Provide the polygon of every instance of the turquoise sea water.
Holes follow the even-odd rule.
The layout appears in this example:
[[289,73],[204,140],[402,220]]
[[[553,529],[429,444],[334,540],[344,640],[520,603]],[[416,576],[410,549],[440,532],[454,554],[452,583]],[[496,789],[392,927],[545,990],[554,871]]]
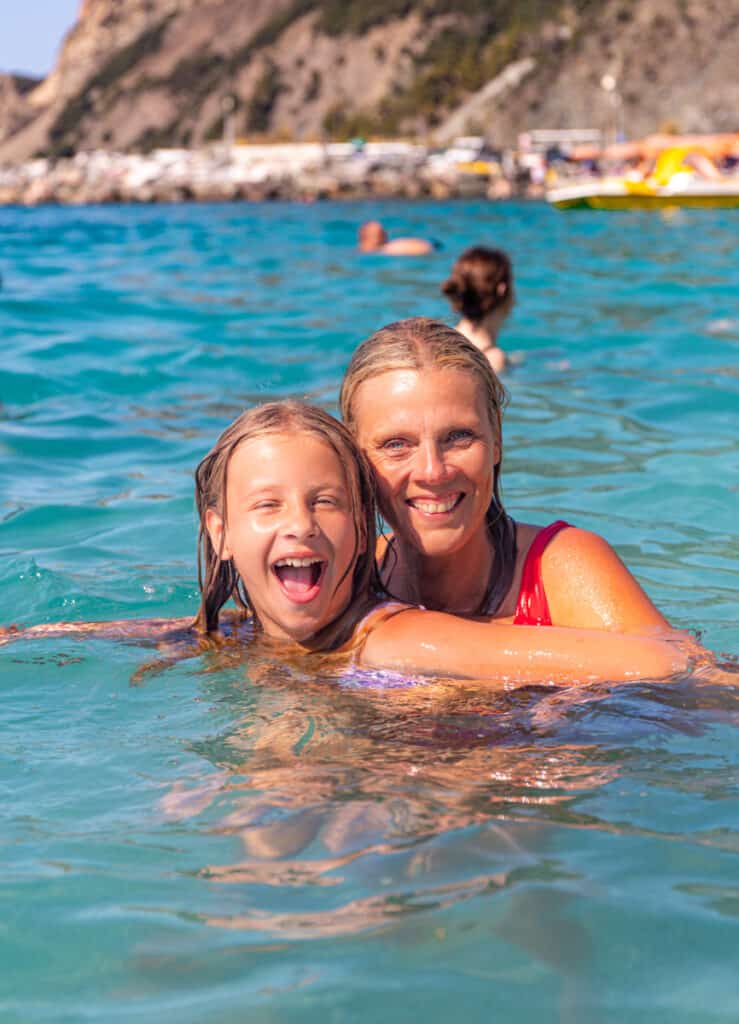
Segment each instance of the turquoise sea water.
[[[533,688],[501,698],[464,686],[442,700],[339,687],[264,659],[210,654],[172,664],[152,649],[71,637],[19,643],[0,648],[0,762],[3,781],[0,1019],[4,1021],[361,1022],[453,1019],[574,1024],[703,1024],[738,1020],[739,836],[737,690],[694,679],[602,689],[568,706]],[[505,421],[504,496],[513,515],[544,523],[558,516],[605,534],[675,625],[700,630],[705,644],[729,659],[739,651],[737,544],[739,224],[734,211],[567,215],[536,204],[431,203],[0,210],[0,623],[185,615],[196,609],[192,469],[226,424],[250,402],[297,393],[334,409],[339,379],[354,344],[385,322],[411,314],[449,315],[437,288],[461,247],[478,242],[501,245],[513,256],[518,302],[502,340],[526,358],[506,379],[512,397]],[[357,225],[378,215],[391,232],[439,237],[446,247],[429,258],[391,261],[354,252]]]

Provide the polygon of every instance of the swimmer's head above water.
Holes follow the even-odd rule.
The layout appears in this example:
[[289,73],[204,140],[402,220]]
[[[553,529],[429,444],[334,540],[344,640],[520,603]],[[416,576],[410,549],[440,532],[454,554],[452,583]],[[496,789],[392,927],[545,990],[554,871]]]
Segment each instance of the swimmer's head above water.
[[358,242],[360,251],[365,252],[372,252],[381,250],[384,244],[388,241],[388,237],[387,233],[379,221],[374,220],[363,223],[359,229]]
[[[392,323],[374,333],[356,348],[344,377],[340,393],[341,415],[375,468],[381,511],[397,537],[407,541],[424,557],[449,559],[471,544],[484,551],[491,541],[496,557],[494,578],[479,604],[495,608],[510,586],[516,558],[514,526],[503,506],[500,487],[502,460],[502,411],[508,395],[484,354],[458,332],[442,322],[418,317]],[[430,503],[455,502],[448,515],[427,513]]]
[[380,253],[386,255],[426,255],[434,251],[438,247],[438,243],[423,238],[411,237],[401,237],[389,239],[387,232],[379,221],[373,220],[364,223],[359,229],[358,242],[359,251],[365,253]]
[[450,276],[441,286],[441,290],[448,298],[453,308],[465,318],[475,325],[482,323],[490,314],[499,309],[509,312],[514,300],[511,262],[505,251],[479,246],[475,246],[465,250],[454,264]]
[[[223,434],[196,470],[196,499],[200,520],[198,561],[201,598],[198,625],[207,632],[217,628],[219,610],[231,597],[243,613],[251,613],[270,635],[300,642],[317,635],[318,646],[331,645],[343,628],[342,616],[351,605],[368,597],[374,580],[375,507],[369,469],[346,428],[323,410],[294,401],[269,403],[243,413]],[[325,627],[331,628],[331,638],[320,636]]]

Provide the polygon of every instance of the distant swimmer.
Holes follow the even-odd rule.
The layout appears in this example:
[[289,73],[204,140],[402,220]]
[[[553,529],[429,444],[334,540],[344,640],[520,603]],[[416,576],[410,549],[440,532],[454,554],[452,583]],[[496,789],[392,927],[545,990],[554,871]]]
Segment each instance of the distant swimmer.
[[454,310],[461,314],[462,318],[455,328],[484,353],[496,373],[500,373],[510,361],[498,343],[497,335],[513,306],[514,300],[512,269],[509,257],[501,250],[475,246],[464,251],[456,262],[449,277],[441,286],[441,290],[447,297]]
[[374,252],[389,255],[427,255],[439,247],[438,243],[426,239],[411,237],[401,237],[390,240],[381,223],[377,221],[368,221],[361,226],[359,232],[359,252]]

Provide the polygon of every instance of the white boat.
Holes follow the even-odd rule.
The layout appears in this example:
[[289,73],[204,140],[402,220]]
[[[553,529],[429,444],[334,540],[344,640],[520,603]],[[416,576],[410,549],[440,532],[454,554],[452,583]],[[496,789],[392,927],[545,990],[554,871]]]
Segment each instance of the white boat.
[[722,208],[739,207],[739,176],[708,180],[681,174],[677,174],[665,185],[619,177],[609,177],[577,181],[552,187],[546,191],[547,202],[560,209],[587,208],[601,210],[655,209],[681,207],[696,208]]

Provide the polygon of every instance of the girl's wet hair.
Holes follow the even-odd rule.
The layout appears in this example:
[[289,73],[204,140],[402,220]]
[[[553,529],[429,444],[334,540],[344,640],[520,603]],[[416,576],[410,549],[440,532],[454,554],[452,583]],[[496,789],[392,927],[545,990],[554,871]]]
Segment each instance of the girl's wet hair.
[[449,277],[441,286],[441,290],[448,298],[453,308],[474,324],[480,323],[487,314],[500,307],[513,304],[512,266],[509,257],[502,250],[476,246],[464,251],[454,265]]
[[222,433],[215,445],[197,467],[195,475],[195,494],[200,523],[198,542],[198,579],[201,596],[200,608],[194,624],[200,631],[210,632],[217,629],[220,610],[231,598],[244,617],[250,614],[258,621],[253,604],[233,560],[224,558],[214,547],[206,526],[206,515],[209,509],[215,510],[226,525],[228,513],[226,496],[230,461],[237,448],[244,442],[274,434],[291,435],[307,434],[324,442],[335,452],[344,472],[356,532],[352,591],[349,606],[336,622],[328,624],[311,642],[314,649],[327,650],[339,645],[350,635],[353,624],[375,597],[378,589],[374,555],[376,539],[376,509],[371,469],[347,428],[323,410],[297,401],[288,400],[269,403],[245,411]]
[[420,371],[434,369],[452,369],[472,375],[482,391],[489,420],[501,452],[501,459],[494,470],[492,495],[486,518],[495,554],[491,577],[480,609],[481,613],[492,613],[499,607],[511,585],[516,559],[515,524],[504,510],[500,490],[500,478],[502,463],[502,411],[508,396],[485,355],[456,330],[441,322],[418,316],[392,323],[380,329],[359,345],[352,357],[343,379],[340,394],[340,405],[343,420],[355,436],[358,432],[355,414],[355,395],[364,382],[386,372],[405,369]]

